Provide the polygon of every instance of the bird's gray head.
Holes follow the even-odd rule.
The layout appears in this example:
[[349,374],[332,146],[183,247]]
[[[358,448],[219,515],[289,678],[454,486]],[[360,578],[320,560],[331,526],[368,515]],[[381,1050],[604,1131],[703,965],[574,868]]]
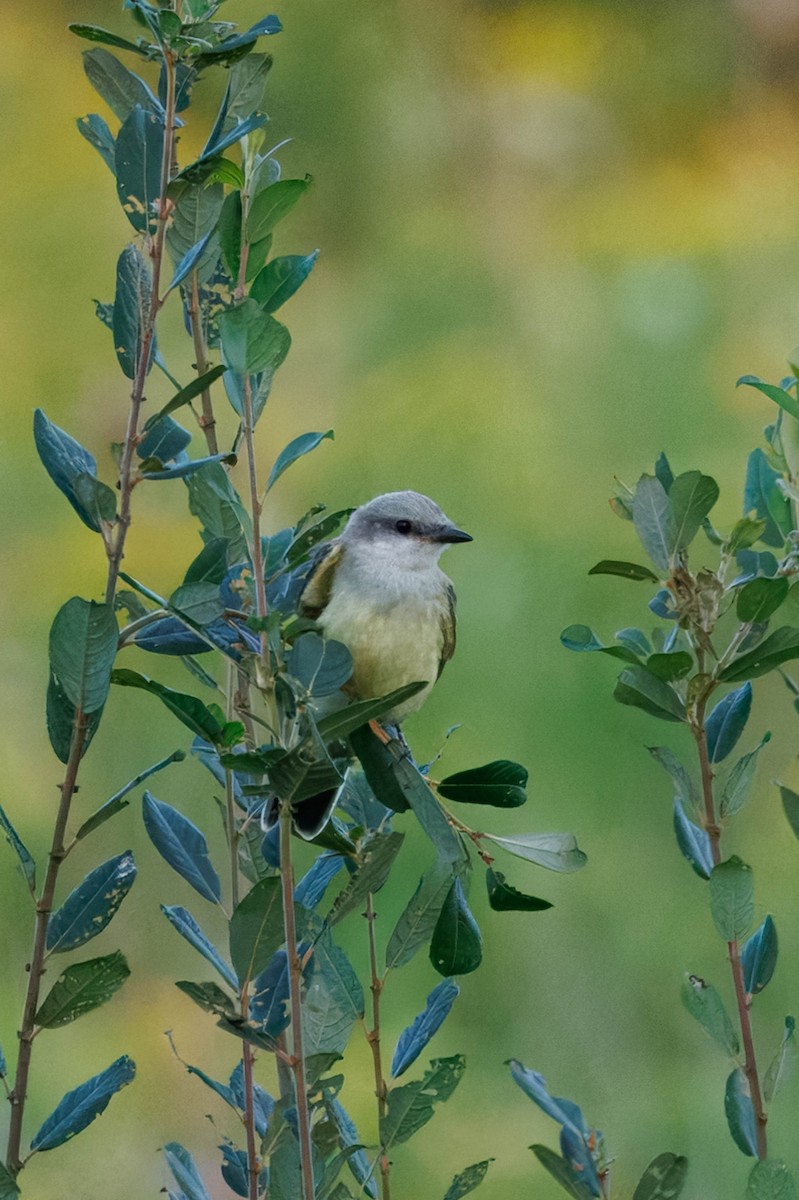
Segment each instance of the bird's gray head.
[[382,494],[355,510],[342,534],[344,543],[366,545],[392,551],[399,559],[423,557],[434,562],[449,543],[472,541],[471,536],[455,526],[435,502],[420,493],[408,490]]

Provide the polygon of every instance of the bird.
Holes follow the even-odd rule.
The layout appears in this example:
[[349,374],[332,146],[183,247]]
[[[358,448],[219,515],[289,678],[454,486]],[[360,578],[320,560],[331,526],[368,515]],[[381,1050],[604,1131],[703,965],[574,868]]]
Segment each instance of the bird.
[[380,697],[412,682],[426,682],[426,687],[396,706],[380,719],[397,727],[410,715],[420,709],[456,648],[456,596],[452,583],[439,566],[440,555],[450,544],[472,542],[472,537],[451,522],[436,502],[421,493],[409,490],[382,494],[355,509],[340,536],[318,547],[299,601],[299,615],[315,620],[324,637],[344,643],[353,657],[353,674],[347,690],[357,699]]

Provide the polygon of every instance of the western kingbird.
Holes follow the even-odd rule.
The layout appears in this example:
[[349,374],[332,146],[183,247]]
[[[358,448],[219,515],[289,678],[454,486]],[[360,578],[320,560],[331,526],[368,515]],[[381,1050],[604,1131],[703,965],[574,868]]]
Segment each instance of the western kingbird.
[[325,636],[346,644],[353,658],[353,675],[348,689],[361,699],[383,696],[411,682],[427,681],[428,686],[381,718],[396,725],[420,708],[456,648],[456,599],[453,585],[438,565],[440,555],[451,543],[472,541],[471,536],[455,526],[433,500],[412,490],[382,494],[355,510],[341,535],[318,549],[299,603],[300,614],[316,620]]

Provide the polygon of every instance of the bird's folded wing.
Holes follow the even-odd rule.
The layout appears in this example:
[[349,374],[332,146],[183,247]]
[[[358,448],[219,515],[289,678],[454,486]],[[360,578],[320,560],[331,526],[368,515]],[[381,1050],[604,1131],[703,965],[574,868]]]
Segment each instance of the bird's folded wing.
[[344,544],[337,538],[318,547],[311,561],[311,567],[299,601],[299,611],[302,616],[316,620],[327,606],[330,599],[336,569],[342,560],[345,550]]
[[442,642],[437,679],[441,674],[445,665],[454,655],[456,644],[456,596],[454,588],[449,582],[446,589],[446,605],[441,614],[441,626]]

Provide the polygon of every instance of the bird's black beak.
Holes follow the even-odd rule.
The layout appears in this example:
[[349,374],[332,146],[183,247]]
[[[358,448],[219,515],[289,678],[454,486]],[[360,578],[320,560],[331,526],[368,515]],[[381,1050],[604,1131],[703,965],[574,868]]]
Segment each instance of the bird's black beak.
[[444,525],[433,531],[430,536],[432,541],[446,544],[464,542],[470,542],[473,540],[472,536],[452,525]]

